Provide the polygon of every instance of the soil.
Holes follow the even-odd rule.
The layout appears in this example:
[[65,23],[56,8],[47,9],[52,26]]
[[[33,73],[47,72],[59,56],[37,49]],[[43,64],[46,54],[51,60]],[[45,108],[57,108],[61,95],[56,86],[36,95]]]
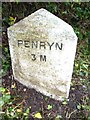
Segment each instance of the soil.
[[[28,88],[25,86],[21,84],[16,80],[14,79],[12,73],[12,69],[7,75],[2,78],[2,83],[4,87],[9,89],[10,91],[11,96],[14,96],[16,98],[13,104],[16,105],[22,102],[22,107],[24,111],[26,108],[30,108],[29,118],[30,120],[34,120],[35,119],[31,116],[37,112],[40,112],[43,117],[43,120],[55,120],[55,118],[57,115],[61,117],[62,120],[87,120],[88,112],[83,109],[84,108],[79,109],[76,107],[80,104],[83,104],[84,101],[83,100],[88,94],[87,90],[85,86],[80,85],[80,80],[76,78],[74,78],[73,77],[72,82],[74,85],[75,86],[71,85],[69,97],[66,104],[64,104],[64,101],[59,101],[55,100],[43,95],[35,90],[33,89]],[[53,106],[52,109],[48,110],[47,107],[48,105],[52,105]],[[58,120],[57,118],[56,120]]]

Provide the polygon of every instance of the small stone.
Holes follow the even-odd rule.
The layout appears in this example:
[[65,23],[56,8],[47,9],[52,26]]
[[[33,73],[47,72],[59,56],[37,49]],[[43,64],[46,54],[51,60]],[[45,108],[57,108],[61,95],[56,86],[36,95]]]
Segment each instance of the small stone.
[[26,89],[25,87],[23,91],[24,91],[25,93]]

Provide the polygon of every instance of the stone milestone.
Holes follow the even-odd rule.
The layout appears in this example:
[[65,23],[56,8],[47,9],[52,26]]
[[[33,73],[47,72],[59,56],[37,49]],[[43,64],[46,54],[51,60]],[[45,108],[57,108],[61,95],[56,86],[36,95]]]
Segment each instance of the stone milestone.
[[74,32],[72,27],[68,24],[62,20],[46,10],[42,8],[38,10],[22,20],[12,26],[8,28],[8,35],[10,51],[12,63],[12,66],[14,78],[24,85],[25,85],[30,88],[33,88],[47,96],[49,96],[57,100],[62,100],[63,97],[68,98],[69,94],[70,84],[72,76],[74,60],[76,51],[77,39],[77,37]]

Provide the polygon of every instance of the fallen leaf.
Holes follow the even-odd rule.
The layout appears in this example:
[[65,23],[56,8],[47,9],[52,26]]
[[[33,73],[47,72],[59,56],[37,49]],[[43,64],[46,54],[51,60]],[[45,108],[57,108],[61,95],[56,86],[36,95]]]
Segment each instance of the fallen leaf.
[[34,117],[40,119],[42,118],[41,113],[37,112],[38,113],[34,114]]
[[11,84],[11,88],[15,88],[16,87],[15,82],[12,86]]
[[19,113],[23,111],[21,109],[17,109],[17,113],[18,111]]
[[52,109],[52,105],[48,105],[47,109],[49,110]]
[[62,104],[65,105],[67,104],[67,101],[63,101]]

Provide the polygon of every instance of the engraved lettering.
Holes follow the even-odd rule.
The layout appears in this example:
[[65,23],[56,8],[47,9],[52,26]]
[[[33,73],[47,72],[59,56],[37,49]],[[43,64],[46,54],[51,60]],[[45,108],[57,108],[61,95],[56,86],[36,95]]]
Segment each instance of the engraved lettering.
[[32,41],[32,48],[38,48],[38,41]]
[[40,42],[40,50],[43,46],[44,49],[46,49],[46,45],[45,42]]
[[40,61],[45,61],[46,63],[46,56],[44,55],[40,55]]
[[18,40],[18,48],[22,43],[23,45],[23,41],[22,40]]
[[57,51],[58,47],[61,51],[62,50],[63,44],[61,42],[61,46],[57,43],[55,45]]
[[31,54],[32,56],[32,60],[35,61],[36,59],[36,55],[35,54]]
[[28,41],[24,41],[25,48],[26,47],[30,47],[29,43],[31,42]]
[[49,46],[50,50],[51,50],[52,45],[53,47],[54,42],[51,44],[47,42]]
[[18,40],[18,47],[22,45],[25,47],[35,49],[42,49],[40,50],[45,49],[53,50],[52,49],[52,48],[56,50],[62,50],[63,46],[63,43],[58,43],[52,42],[52,43],[40,41],[39,43],[39,41],[35,41],[23,40]]

